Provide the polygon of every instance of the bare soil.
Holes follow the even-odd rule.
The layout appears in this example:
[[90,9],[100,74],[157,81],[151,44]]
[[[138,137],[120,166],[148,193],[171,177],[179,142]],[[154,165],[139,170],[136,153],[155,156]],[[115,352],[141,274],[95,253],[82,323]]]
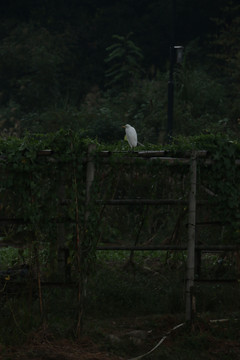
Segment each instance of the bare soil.
[[[0,353],[2,352],[1,360],[107,360],[117,360],[130,359],[150,351],[165,335],[166,337],[162,345],[149,357],[145,359],[156,359],[161,358],[159,353],[162,347],[165,353],[172,354],[174,359],[174,351],[178,351],[183,346],[184,350],[187,351],[187,342],[189,337],[199,342],[199,337],[204,338],[204,342],[202,352],[206,353],[205,360],[223,359],[229,359],[240,359],[240,329],[237,330],[239,337],[234,336],[234,339],[230,339],[228,334],[224,339],[224,331],[228,333],[228,327],[227,323],[215,323],[211,324],[205,321],[197,321],[194,327],[190,328],[183,327],[170,331],[178,324],[179,320],[170,315],[168,316],[150,316],[134,318],[123,318],[103,320],[100,321],[95,319],[89,320],[87,330],[88,334],[79,341],[75,341],[67,339],[55,339],[46,329],[42,329],[30,336],[27,342],[19,347],[12,347],[8,349],[0,349]],[[172,359],[171,354],[167,358]]]

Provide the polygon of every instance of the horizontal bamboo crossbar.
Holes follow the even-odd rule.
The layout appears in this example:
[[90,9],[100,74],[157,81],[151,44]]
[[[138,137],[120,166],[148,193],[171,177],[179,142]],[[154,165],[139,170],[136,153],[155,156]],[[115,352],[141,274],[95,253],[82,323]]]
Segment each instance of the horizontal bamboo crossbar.
[[[139,246],[131,245],[100,245],[96,247],[96,251],[110,251],[114,250],[125,251],[150,251],[154,250],[165,251],[187,251],[187,245],[179,245],[169,244],[167,245],[137,245]],[[209,252],[235,251],[240,251],[240,245],[221,245],[217,244],[215,245],[196,245],[196,251]],[[21,241],[13,241],[12,244],[9,240],[8,242],[4,241],[0,241],[0,247],[20,247],[25,244]]]
[[[98,204],[115,206],[116,205],[122,206],[123,205],[188,205],[188,201],[180,199],[114,199],[112,200],[97,200],[96,203]],[[206,201],[202,200],[197,203],[197,205],[208,205],[210,201]]]
[[[102,157],[109,157],[115,154],[124,154],[129,156],[130,155],[135,157],[152,158],[156,157],[159,158],[166,158],[170,159],[172,157],[168,156],[172,153],[171,152],[166,150],[150,150],[145,151],[102,151],[98,154]],[[207,150],[198,150],[200,151],[196,151],[196,156],[200,158],[208,156],[207,155]],[[189,158],[191,157],[191,153],[190,151],[186,151],[184,155],[184,157]]]
[[[110,245],[106,246],[98,246],[96,250],[103,251],[117,250],[142,251],[160,250],[163,251],[183,251],[187,250],[187,245],[175,245],[169,244],[171,245],[162,245],[140,246],[135,246],[131,245],[123,246]],[[205,252],[232,251],[236,251],[240,250],[240,246],[238,245],[196,245],[195,248],[196,250]]]
[[[113,155],[119,154],[126,155],[122,158],[118,162],[133,163],[137,160],[141,159],[146,160],[157,160],[171,164],[175,165],[179,164],[183,164],[190,165],[191,161],[191,152],[187,150],[185,154],[184,152],[184,157],[171,156],[171,152],[164,150],[157,150],[153,151],[100,151],[96,153],[103,159],[103,161],[107,163],[109,158]],[[211,158],[207,158],[208,154],[208,150],[199,150],[195,151],[196,157],[202,159],[201,163],[205,165],[211,165],[215,162]],[[36,153],[38,157],[47,157],[45,158],[51,157],[50,161],[56,161],[54,158],[54,151],[50,149],[46,149],[44,150],[40,150]],[[6,158],[3,153],[0,157],[0,162],[5,160]],[[234,161],[236,165],[240,165],[240,158]],[[86,157],[83,161],[84,162],[88,161]]]
[[[66,282],[62,281],[57,282],[45,281],[41,281],[40,284],[44,287],[63,287],[76,288],[78,283],[71,281]],[[229,279],[203,279],[199,278],[198,280],[196,277],[195,282],[202,283],[238,283],[240,279],[233,279],[235,278]],[[27,282],[23,280],[22,282],[20,281],[11,280],[9,285],[11,286],[9,287],[8,287],[6,292],[10,293],[10,295],[13,291],[13,289],[25,288],[23,287],[29,286]],[[34,288],[36,292],[37,288],[37,284],[33,282],[32,287],[34,291]]]
[[[184,155],[184,157],[172,157],[170,151],[160,150],[158,151],[138,151],[140,152],[134,151],[120,151],[116,152],[108,151],[102,151],[98,153],[103,159],[105,163],[108,163],[108,159],[115,154],[120,154],[127,155],[123,158],[119,159],[119,162],[133,163],[137,160],[141,159],[146,160],[152,160],[156,161],[156,160],[164,162],[175,165],[180,164],[190,165],[191,161],[191,152],[187,151]],[[201,164],[210,165],[214,164],[214,160],[210,158],[207,158],[208,152],[207,150],[199,150],[195,151],[196,159],[201,159]],[[236,159],[235,164],[239,166],[240,164],[240,159]]]
[[202,283],[237,283],[240,281],[236,278],[237,279],[220,279],[216,278],[212,279],[196,278],[195,277],[195,282]]

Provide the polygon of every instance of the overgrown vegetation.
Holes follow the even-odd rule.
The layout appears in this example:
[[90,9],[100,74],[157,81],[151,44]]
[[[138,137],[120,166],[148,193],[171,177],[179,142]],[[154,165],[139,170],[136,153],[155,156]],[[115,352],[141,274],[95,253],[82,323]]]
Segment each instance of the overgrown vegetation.
[[[96,251],[96,245],[128,245],[187,244],[187,207],[183,204],[175,207],[127,206],[108,207],[96,202],[97,200],[139,198],[167,198],[187,200],[189,176],[188,166],[179,164],[168,165],[155,161],[137,159],[135,163],[125,163],[126,158],[132,160],[136,154],[127,151],[124,142],[107,147],[96,143],[96,150],[92,155],[95,160],[95,176],[88,209],[90,213],[86,227],[85,184],[87,149],[92,140],[85,139],[84,134],[61,131],[53,134],[43,135],[27,135],[24,139],[8,138],[0,142],[2,175],[1,180],[2,203],[1,208],[1,242],[25,247],[19,251],[2,250],[0,254],[1,264],[1,297],[4,324],[12,324],[1,335],[3,343],[9,344],[26,339],[29,333],[44,323],[57,336],[76,337],[76,314],[79,308],[76,286],[81,276],[87,290],[85,301],[85,318],[99,317],[129,316],[133,311],[137,315],[163,314],[168,313],[175,314],[184,313],[184,286],[186,259],[186,252],[172,253],[140,254],[129,252],[104,255]],[[208,160],[214,160],[213,166],[205,166],[199,157],[198,190],[198,199],[209,200],[211,206],[199,209],[198,222],[208,223],[214,221],[221,224],[207,227],[198,236],[198,240],[202,245],[222,244],[239,244],[239,204],[236,199],[239,183],[239,170],[235,160],[239,158],[239,143],[224,136],[207,134],[188,138],[178,137],[164,149],[168,155],[181,156],[194,150],[204,149],[208,151]],[[206,284],[197,284],[197,308],[201,313],[210,312],[218,316],[239,311],[237,299],[238,287],[236,283],[210,285]],[[201,277],[205,276],[208,282],[218,277],[225,281],[237,279],[239,275],[238,254],[221,256],[212,255],[203,258]],[[59,272],[57,261],[58,245],[69,249],[66,260],[66,267],[71,266],[71,278]],[[102,149],[111,151],[107,162],[99,155]],[[83,256],[82,261],[78,263],[78,240]],[[62,281],[64,276],[66,283],[52,288],[51,283]],[[64,242],[59,244],[61,230],[64,222]],[[151,145],[146,150],[160,149]],[[79,275],[79,263],[82,269]]]
[[[136,252],[134,259],[135,268],[126,268],[129,257],[129,252],[97,252],[96,273],[89,278],[85,300],[86,304],[85,311],[84,334],[89,336],[105,350],[112,352],[123,357],[137,356],[151,349],[174,326],[184,321],[184,291],[185,253],[176,254],[163,252]],[[238,284],[224,283],[208,284],[200,283],[197,287],[197,307],[200,314],[195,320],[195,328],[191,329],[187,326],[172,334],[166,342],[148,358],[153,359],[159,358],[159,354],[165,354],[166,358],[173,359],[178,351],[186,351],[189,357],[194,354],[198,359],[209,356],[209,349],[214,352],[218,349],[214,343],[221,344],[227,359],[228,351],[237,351],[239,326],[238,322],[239,312],[239,288]],[[18,348],[15,352],[21,351],[20,345],[27,340],[32,347],[31,339],[38,331],[42,320],[39,314],[39,301],[36,290],[33,298],[29,299],[29,286],[15,289],[14,293],[8,292],[7,298],[2,298],[1,307],[1,319],[2,323],[0,335],[3,356],[14,343]],[[76,335],[76,318],[77,304],[76,287],[55,287],[49,286],[43,288],[44,309],[48,326],[45,330],[45,337],[34,338],[35,346],[44,339],[50,345],[53,339],[63,338],[74,339]],[[214,262],[214,256],[210,255],[208,261],[203,265],[203,269],[207,274],[217,271],[219,267],[218,261]],[[146,339],[136,338],[136,343],[129,338],[131,331],[147,332]],[[228,318],[229,322],[212,324],[208,320]],[[47,347],[45,353],[38,350],[39,357],[47,353]],[[55,350],[60,349],[59,345]]]
[[[210,206],[198,208],[198,221],[202,225],[196,240],[203,245],[224,244],[239,245],[240,223],[239,190],[239,166],[235,161],[240,158],[239,131],[239,5],[237,1],[215,0],[210,3],[182,1],[176,2],[175,31],[176,45],[184,45],[184,56],[182,64],[174,62],[174,135],[171,144],[166,144],[169,66],[169,49],[174,33],[170,25],[174,10],[168,0],[140,2],[137,9],[121,1],[99,3],[94,0],[85,3],[72,1],[58,4],[50,0],[46,3],[32,5],[24,1],[11,7],[7,2],[1,11],[0,40],[0,194],[1,245],[20,246],[19,250],[3,247],[0,252],[0,290],[1,312],[0,346],[6,347],[11,344],[20,344],[41,327],[44,333],[47,329],[56,336],[72,338],[78,336],[83,314],[83,294],[86,288],[84,314],[88,319],[86,332],[111,347],[99,324],[91,331],[92,318],[135,316],[153,316],[170,313],[178,319],[184,311],[184,285],[186,253],[161,252],[157,253],[118,252],[104,254],[96,251],[97,245],[185,245],[187,241],[187,203],[189,188],[189,168],[182,164],[168,165],[154,160],[136,159],[124,139],[123,124],[128,123],[136,127],[139,140],[145,145],[135,150],[166,150],[166,155],[183,157],[195,150],[207,150],[207,160],[214,162],[211,166],[205,165],[203,157],[198,159],[197,201],[206,199]],[[198,312],[237,318],[239,313],[238,297],[239,257],[237,253],[203,254],[201,272],[196,274],[197,281],[203,277],[211,283],[196,283]],[[177,199],[183,202],[175,207],[169,206],[129,205],[105,206],[101,200],[128,199]],[[199,333],[189,334],[188,329],[182,343],[189,349],[189,358],[198,356],[201,346],[207,348],[207,340],[214,338],[211,331],[201,333],[201,324]],[[90,202],[86,190],[86,169],[89,144],[94,144],[95,177],[91,189]],[[158,354],[167,358],[182,357],[169,347]],[[123,348],[115,344],[120,355],[130,354]],[[211,284],[215,277],[227,282]],[[101,150],[110,151],[104,159],[101,155]],[[233,325],[227,336],[233,337]],[[177,351],[182,351],[182,346],[177,344]]]
[[[97,148],[92,155],[96,160],[95,178],[89,208],[91,215],[87,235],[84,231],[86,158],[88,146],[93,141],[84,138],[85,133],[75,133],[67,131],[61,131],[55,134],[43,135],[27,135],[24,139],[8,138],[0,142],[2,175],[1,182],[2,203],[1,208],[2,218],[16,219],[22,223],[6,227],[6,232],[3,236],[3,241],[10,243],[16,237],[25,243],[32,242],[35,238],[39,241],[50,241],[52,246],[57,243],[58,223],[68,222],[67,228],[72,234],[68,239],[69,244],[74,243],[76,216],[77,211],[81,237],[85,237],[87,247],[99,241],[121,242],[124,236],[126,244],[133,239],[139,243],[143,243],[155,238],[159,241],[166,241],[170,233],[174,234],[174,220],[177,224],[179,219],[184,219],[186,212],[182,204],[173,210],[169,207],[166,209],[128,205],[128,215],[125,219],[125,207],[106,208],[102,205],[97,205],[96,201],[131,198],[156,199],[167,198],[187,200],[188,194],[188,167],[180,164],[171,167],[159,161],[135,159],[135,163],[125,164],[125,158],[135,155],[126,152],[127,146],[124,142],[109,147],[96,144]],[[199,158],[199,182],[198,197],[210,201],[215,207],[214,213],[228,228],[221,241],[239,243],[239,216],[240,212],[238,198],[239,170],[236,161],[240,156],[240,147],[238,141],[231,141],[228,137],[219,135],[202,135],[188,138],[176,137],[170,146],[162,147],[170,155],[181,156],[192,151],[205,149],[209,153],[208,158],[214,162],[211,166],[204,166]],[[102,149],[112,151],[107,163],[100,155]],[[160,148],[146,145],[146,151]],[[211,216],[210,208],[206,216]],[[182,242],[186,239],[182,234]],[[159,239],[160,228],[162,234]],[[97,207],[101,209],[100,214]]]

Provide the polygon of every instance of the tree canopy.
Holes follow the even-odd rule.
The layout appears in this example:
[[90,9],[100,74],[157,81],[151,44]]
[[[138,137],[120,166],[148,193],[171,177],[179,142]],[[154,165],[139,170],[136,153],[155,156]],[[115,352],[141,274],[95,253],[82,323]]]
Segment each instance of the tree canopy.
[[60,128],[82,128],[90,135],[104,141],[114,141],[120,138],[119,126],[127,121],[137,127],[140,134],[145,140],[155,142],[161,141],[161,133],[166,128],[167,100],[167,88],[169,65],[169,48],[172,44],[184,46],[184,64],[174,66],[175,97],[174,134],[194,134],[205,131],[232,131],[235,135],[238,131],[239,107],[239,53],[238,49],[239,27],[239,6],[236,0],[191,1],[185,0],[142,0],[137,3],[133,1],[74,1],[22,1],[12,0],[1,5],[0,20],[0,131],[20,135],[26,132],[43,132],[54,131]]

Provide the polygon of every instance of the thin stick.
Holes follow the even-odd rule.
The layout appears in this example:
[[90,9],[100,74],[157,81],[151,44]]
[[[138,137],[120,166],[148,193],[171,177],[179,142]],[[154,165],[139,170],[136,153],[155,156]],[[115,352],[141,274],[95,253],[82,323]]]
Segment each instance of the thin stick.
[[[82,245],[80,239],[80,233],[79,216],[78,195],[78,188],[77,183],[76,170],[75,163],[73,163],[73,182],[75,194],[75,213],[76,235],[76,244],[77,264],[77,268],[79,273],[78,286],[78,311],[77,332],[77,338],[81,337],[82,329],[82,325],[83,305],[82,297],[83,291],[82,268],[81,264],[82,260]],[[73,153],[73,142],[71,142],[71,149]]]
[[[145,218],[145,216],[148,210],[148,206],[144,209],[141,221],[137,234],[134,244],[134,246],[137,246],[139,239],[142,228],[144,224]],[[133,263],[134,250],[132,250],[131,249],[130,256],[129,260],[130,264],[134,264]]]
[[197,171],[197,166],[196,155],[193,151],[191,162],[190,173],[190,183],[189,204],[189,208],[188,231],[188,236],[187,259],[186,294],[186,321],[193,321],[193,314],[195,311],[195,301],[193,292],[194,286],[195,261],[195,238],[196,216],[196,193]]
[[39,303],[40,313],[42,320],[44,315],[43,310],[43,303],[42,296],[41,279],[40,273],[39,256],[38,249],[36,243],[34,244],[35,260],[36,258],[37,275],[37,283],[38,287]]
[[[39,296],[39,305],[41,318],[43,322],[44,325],[45,323],[45,318],[43,308],[42,290],[41,285],[40,266],[39,259],[39,255],[37,246],[36,241],[38,237],[38,228],[35,223],[34,234],[34,254],[36,259],[37,275],[38,294]],[[34,198],[31,189],[30,190],[31,202],[32,206],[34,203]]]

